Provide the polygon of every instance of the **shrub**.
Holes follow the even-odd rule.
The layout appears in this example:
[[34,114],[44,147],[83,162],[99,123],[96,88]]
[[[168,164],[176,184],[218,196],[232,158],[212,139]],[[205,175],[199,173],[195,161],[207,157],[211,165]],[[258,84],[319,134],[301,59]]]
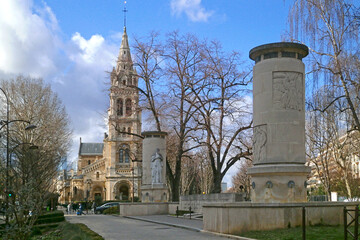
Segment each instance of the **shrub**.
[[39,216],[38,215],[38,219],[42,219],[47,218],[57,217],[64,216],[64,212],[62,211],[55,211],[51,212],[46,212],[43,214]]
[[109,208],[104,210],[103,213],[104,214],[119,214],[119,206],[113,206],[115,207],[111,207]]
[[193,213],[195,212],[191,211],[191,212],[187,210],[177,210],[177,215],[182,216],[186,214]]
[[56,211],[52,212],[48,212],[44,214],[39,216],[36,221],[35,224],[35,225],[39,224],[54,223],[65,221],[64,213],[61,211]]
[[35,223],[35,225],[40,224],[54,223],[61,222],[65,221],[65,217],[63,216],[56,216],[58,217],[53,217],[47,218],[37,219]]
[[30,237],[31,236],[41,235],[42,233],[39,227],[33,227],[31,233]]

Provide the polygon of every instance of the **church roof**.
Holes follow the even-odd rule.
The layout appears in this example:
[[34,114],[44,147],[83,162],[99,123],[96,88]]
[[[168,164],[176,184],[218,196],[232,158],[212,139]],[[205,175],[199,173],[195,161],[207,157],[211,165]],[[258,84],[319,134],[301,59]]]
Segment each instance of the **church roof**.
[[99,155],[103,155],[103,150],[104,144],[102,143],[80,143],[79,151],[79,155],[91,155],[95,156]]

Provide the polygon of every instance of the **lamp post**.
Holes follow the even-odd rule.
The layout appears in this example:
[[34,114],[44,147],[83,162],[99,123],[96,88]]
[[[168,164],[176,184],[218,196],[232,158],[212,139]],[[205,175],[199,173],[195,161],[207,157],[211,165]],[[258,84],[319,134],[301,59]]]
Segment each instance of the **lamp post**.
[[134,171],[135,169],[134,162],[142,162],[142,160],[138,160],[135,155],[134,153],[130,153],[133,155],[132,159],[131,159],[133,163],[132,172],[132,179],[133,183],[132,190],[132,202],[134,202],[134,194],[135,184]]
[[132,168],[132,179],[133,183],[132,190],[132,202],[134,202],[134,189],[135,185],[134,174],[134,165]]
[[6,99],[6,121],[3,120],[0,122],[2,126],[0,127],[0,131],[5,125],[6,127],[6,178],[5,182],[6,194],[6,225],[8,225],[9,221],[8,209],[9,207],[9,194],[7,193],[9,190],[9,171],[10,161],[9,142],[9,137],[10,133],[9,128],[9,124],[13,122],[24,122],[30,124],[24,128],[26,129],[24,130],[31,130],[35,128],[36,128],[36,126],[31,124],[30,123],[29,121],[21,120],[10,120],[9,113],[10,115],[9,108],[9,99],[4,89],[0,88]]

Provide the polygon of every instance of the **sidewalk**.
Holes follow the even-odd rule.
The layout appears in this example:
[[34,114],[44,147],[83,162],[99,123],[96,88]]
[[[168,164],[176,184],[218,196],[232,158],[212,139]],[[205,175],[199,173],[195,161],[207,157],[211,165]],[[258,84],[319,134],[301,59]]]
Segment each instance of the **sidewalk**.
[[164,215],[150,215],[148,216],[128,216],[124,217],[127,218],[139,220],[144,221],[161,224],[175,227],[179,227],[182,228],[199,232],[203,230],[203,220],[185,218],[181,217],[178,218],[174,216]]
[[192,219],[180,217],[176,218],[178,217],[167,215],[151,215],[147,216],[127,216],[123,218],[127,218],[132,219],[143,221],[160,224],[175,227],[186,229],[198,232],[204,232],[208,233],[222,237],[231,239],[244,240],[254,240],[256,239],[246,238],[244,237],[227,234],[226,234],[211,232],[203,230],[203,221],[198,219]]

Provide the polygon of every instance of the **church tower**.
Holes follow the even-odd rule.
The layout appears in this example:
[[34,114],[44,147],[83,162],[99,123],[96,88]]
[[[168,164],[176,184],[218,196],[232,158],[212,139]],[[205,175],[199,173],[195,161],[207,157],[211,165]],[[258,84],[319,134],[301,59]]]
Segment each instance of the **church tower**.
[[121,45],[116,64],[110,75],[110,85],[109,94],[110,106],[108,110],[108,131],[104,137],[103,143],[82,142],[80,137],[78,165],[77,174],[71,173],[69,177],[64,177],[62,182],[58,187],[60,194],[60,202],[65,203],[76,201],[95,201],[100,198],[101,201],[116,200],[135,200],[141,196],[140,188],[142,179],[142,148],[141,123],[141,112],[139,104],[138,77],[134,68],[131,56],[126,29],[126,5],[124,11],[124,30]]
[[105,156],[108,160],[106,170],[106,199],[131,199],[133,194],[136,198],[140,192],[141,170],[140,162],[141,160],[141,147],[142,142],[141,133],[141,111],[139,107],[139,101],[138,80],[136,72],[133,66],[126,28],[124,26],[124,32],[122,37],[122,41],[116,65],[113,69],[110,76],[111,85],[110,90],[110,107],[108,111],[108,134],[105,135],[104,144]]

